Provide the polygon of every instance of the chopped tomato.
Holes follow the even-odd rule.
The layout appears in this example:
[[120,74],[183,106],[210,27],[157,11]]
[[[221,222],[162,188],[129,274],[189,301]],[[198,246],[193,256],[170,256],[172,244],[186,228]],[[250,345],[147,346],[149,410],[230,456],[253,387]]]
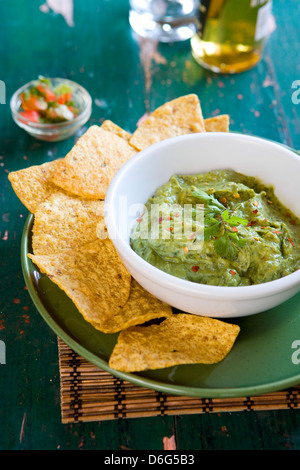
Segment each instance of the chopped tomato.
[[60,95],[57,100],[58,103],[60,104],[64,104],[72,100],[72,93],[65,93],[61,95]]
[[38,112],[34,110],[29,110],[31,111],[25,111],[20,113],[20,115],[24,117],[25,119],[29,121],[38,123],[39,121],[39,116]]
[[35,95],[30,95],[30,97],[26,99],[25,95],[23,93],[21,97],[22,103],[22,107],[24,111],[39,110],[46,110],[47,108],[47,104],[44,100],[39,97]]
[[48,87],[42,85],[38,85],[37,88],[39,91],[45,95],[45,98],[47,102],[54,102],[56,99],[57,98],[54,92]]
[[75,118],[79,114],[79,110],[73,100],[73,88],[67,83],[62,83],[54,88],[49,78],[48,80],[43,77],[40,77],[34,84],[20,95],[21,100],[20,113],[23,117],[33,122],[49,123],[50,122],[56,123],[57,122],[69,121]]

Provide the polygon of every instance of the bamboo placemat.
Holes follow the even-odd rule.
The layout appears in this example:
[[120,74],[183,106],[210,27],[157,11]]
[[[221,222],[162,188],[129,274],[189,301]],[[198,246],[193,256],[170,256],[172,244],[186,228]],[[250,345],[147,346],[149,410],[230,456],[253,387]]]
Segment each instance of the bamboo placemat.
[[225,412],[259,410],[291,409],[300,407],[300,385],[286,390],[257,396],[234,398],[199,398],[168,395],[141,387],[113,376],[109,373],[95,366],[75,352],[58,337],[59,360],[61,395],[61,409],[62,423],[71,423],[110,420],[126,418],[148,417],[168,415],[199,414],[213,412]]

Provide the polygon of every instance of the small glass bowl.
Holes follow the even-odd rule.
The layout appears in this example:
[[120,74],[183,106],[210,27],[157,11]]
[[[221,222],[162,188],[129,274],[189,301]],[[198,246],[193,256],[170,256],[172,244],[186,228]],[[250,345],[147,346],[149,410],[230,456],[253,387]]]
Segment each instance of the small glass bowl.
[[15,92],[11,99],[10,104],[12,116],[17,125],[22,128],[32,136],[40,140],[54,142],[64,140],[75,134],[75,132],[87,122],[91,115],[92,109],[92,100],[90,94],[80,85],[67,79],[58,78],[51,79],[51,84],[55,87],[62,84],[69,85],[73,90],[73,98],[80,111],[78,115],[70,121],[67,121],[55,123],[37,123],[30,121],[20,114],[21,106],[21,93],[25,91],[36,83],[36,79],[26,84]]

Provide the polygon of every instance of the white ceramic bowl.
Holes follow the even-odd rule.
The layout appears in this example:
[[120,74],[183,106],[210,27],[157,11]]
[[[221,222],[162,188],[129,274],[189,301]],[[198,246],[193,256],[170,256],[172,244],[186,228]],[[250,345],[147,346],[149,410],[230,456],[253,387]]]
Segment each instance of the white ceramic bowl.
[[195,174],[220,169],[231,169],[246,175],[257,177],[267,185],[272,185],[279,200],[297,216],[300,217],[300,158],[296,153],[281,145],[265,139],[233,133],[200,133],[172,138],[151,146],[137,154],[120,169],[110,184],[105,201],[105,215],[108,232],[125,266],[132,275],[144,288],[155,296],[182,311],[207,316],[219,318],[244,316],[261,312],[278,305],[295,295],[300,289],[300,270],[280,279],[258,285],[233,287],[223,287],[199,284],[184,280],[168,274],[151,265],[134,252],[130,246],[130,233],[132,225],[136,218],[136,204],[144,205],[157,188],[168,181],[173,174]]

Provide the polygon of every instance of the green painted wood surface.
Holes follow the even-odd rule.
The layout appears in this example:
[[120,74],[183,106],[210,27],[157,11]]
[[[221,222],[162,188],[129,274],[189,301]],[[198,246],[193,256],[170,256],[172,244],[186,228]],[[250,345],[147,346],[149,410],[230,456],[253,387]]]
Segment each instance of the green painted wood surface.
[[89,124],[111,119],[125,129],[133,131],[139,118],[166,101],[187,93],[197,93],[201,99],[204,116],[230,112],[231,129],[273,139],[300,149],[299,115],[300,106],[292,102],[292,81],[300,79],[299,46],[299,34],[300,6],[298,0],[277,0],[274,5],[276,28],[269,41],[262,61],[252,70],[236,76],[218,76],[199,67],[192,58],[188,41],[180,44],[152,46],[147,42],[138,40],[132,33],[128,24],[128,0],[74,0],[74,27],[68,26],[62,16],[41,11],[44,1],[0,0],[0,15],[2,22],[0,33],[0,79],[6,83],[6,104],[0,104],[0,194],[1,200],[0,245],[1,276],[0,291],[0,338],[6,345],[6,365],[0,365],[0,450],[47,449],[163,450],[163,436],[175,435],[178,450],[209,449],[300,449],[300,410],[245,412],[137,419],[69,425],[61,425],[60,416],[58,354],[56,337],[37,313],[24,286],[19,256],[21,235],[27,211],[16,198],[7,179],[7,172],[64,156],[74,143],[75,137],[64,142],[48,144],[33,140],[15,125],[10,115],[9,100],[15,89],[40,74],[68,77],[79,82],[89,90],[93,98],[93,112]]

